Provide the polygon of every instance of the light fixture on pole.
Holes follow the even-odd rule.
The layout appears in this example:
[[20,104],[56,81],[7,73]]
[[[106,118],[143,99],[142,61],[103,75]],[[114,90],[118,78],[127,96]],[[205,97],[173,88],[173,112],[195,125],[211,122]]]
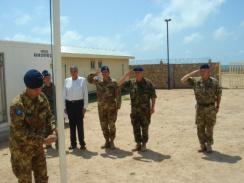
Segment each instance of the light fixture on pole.
[[168,89],[172,88],[170,86],[170,71],[169,56],[169,43],[168,28],[168,22],[172,20],[170,19],[165,19],[165,20],[167,27],[167,58],[168,72]]

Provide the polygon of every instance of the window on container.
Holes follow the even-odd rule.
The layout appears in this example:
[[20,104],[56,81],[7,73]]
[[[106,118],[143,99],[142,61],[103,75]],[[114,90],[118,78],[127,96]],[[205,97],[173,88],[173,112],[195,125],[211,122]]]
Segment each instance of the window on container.
[[98,63],[98,68],[101,68],[103,64],[102,65],[102,60],[99,60]]
[[93,59],[90,60],[90,65],[91,69],[95,69],[95,60]]

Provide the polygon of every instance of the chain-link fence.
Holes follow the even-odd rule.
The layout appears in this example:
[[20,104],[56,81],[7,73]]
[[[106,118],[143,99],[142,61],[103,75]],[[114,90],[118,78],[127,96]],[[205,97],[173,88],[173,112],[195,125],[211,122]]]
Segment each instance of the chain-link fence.
[[244,88],[244,62],[232,62],[232,63],[224,65],[221,67],[221,71],[222,85],[224,88]]

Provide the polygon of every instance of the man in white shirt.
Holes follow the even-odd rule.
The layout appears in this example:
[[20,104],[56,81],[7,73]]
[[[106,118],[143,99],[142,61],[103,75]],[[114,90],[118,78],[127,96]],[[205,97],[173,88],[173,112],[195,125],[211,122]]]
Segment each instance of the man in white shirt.
[[68,116],[70,129],[70,136],[71,146],[68,148],[71,150],[77,148],[76,135],[76,127],[78,131],[78,137],[80,145],[80,149],[82,150],[86,150],[86,145],[84,139],[84,127],[83,122],[84,114],[85,114],[88,103],[88,92],[87,88],[86,79],[82,77],[78,76],[78,67],[74,65],[70,67],[70,69],[71,77],[65,79],[64,86],[65,111],[65,112]]

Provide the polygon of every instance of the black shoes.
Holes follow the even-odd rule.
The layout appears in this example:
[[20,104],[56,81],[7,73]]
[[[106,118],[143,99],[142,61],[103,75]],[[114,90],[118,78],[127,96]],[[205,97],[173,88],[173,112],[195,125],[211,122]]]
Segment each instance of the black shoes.
[[77,148],[77,146],[71,146],[70,145],[69,150],[73,150]]
[[84,145],[80,147],[80,150],[84,151],[85,149],[86,151],[86,146]]
[[141,143],[137,143],[135,147],[135,148],[132,149],[133,153],[135,151],[140,151],[141,149]]

